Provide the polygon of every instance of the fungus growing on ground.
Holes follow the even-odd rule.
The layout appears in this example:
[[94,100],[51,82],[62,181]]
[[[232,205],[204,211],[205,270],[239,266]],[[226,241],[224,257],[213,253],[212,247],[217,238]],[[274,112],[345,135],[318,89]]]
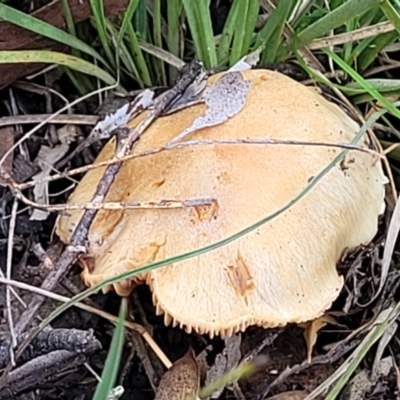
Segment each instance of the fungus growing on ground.
[[[164,313],[166,325],[172,322],[188,330],[201,333],[229,335],[252,325],[273,327],[312,320],[324,313],[338,296],[343,284],[343,278],[337,274],[336,265],[345,251],[370,242],[377,231],[379,215],[383,213],[386,180],[380,162],[369,153],[351,149],[342,162],[333,167],[305,196],[287,210],[255,230],[226,245],[204,254],[157,269],[134,279],[116,284],[114,288],[119,295],[128,296],[137,283],[146,283],[150,286],[158,315]],[[158,202],[165,200],[215,199],[217,205],[161,209],[100,210],[89,232],[90,245],[88,254],[80,260],[83,280],[90,287],[123,272],[204,247],[233,235],[279,209],[300,192],[342,149],[335,147],[279,144],[228,144],[214,143],[172,149],[125,162],[105,201]],[[309,88],[279,73],[266,70],[249,70],[240,72],[249,86],[243,108],[224,122],[189,133],[183,140],[217,139],[269,139],[349,144],[360,128],[344,111]],[[162,146],[190,127],[194,121],[206,111],[206,104],[198,104],[156,120],[144,134],[131,152],[136,154]],[[99,168],[87,172],[69,199],[70,203],[89,202],[105,169]],[[66,244],[83,211],[68,211],[70,216],[61,216],[57,225],[57,233]],[[112,159],[116,141],[111,140],[101,151],[96,162]],[[219,74],[209,78],[208,85],[212,85],[223,75]],[[364,137],[358,144],[369,148],[368,138]]]

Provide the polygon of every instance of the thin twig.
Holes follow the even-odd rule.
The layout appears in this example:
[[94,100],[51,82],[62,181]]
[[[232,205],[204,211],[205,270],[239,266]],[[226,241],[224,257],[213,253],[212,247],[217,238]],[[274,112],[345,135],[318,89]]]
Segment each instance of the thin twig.
[[[133,145],[138,140],[140,136],[165,109],[175,100],[181,96],[182,94],[203,70],[202,65],[197,62],[192,62],[186,69],[174,87],[156,99],[152,108],[144,119],[132,130],[124,137],[120,137],[117,147],[116,156],[118,158],[125,156],[130,152]],[[69,244],[60,256],[53,269],[49,273],[42,283],[41,288],[50,291],[54,289],[62,276],[67,272],[69,268],[79,257],[87,251],[87,239],[89,230],[92,223],[97,214],[98,210],[90,209],[92,210],[85,210],[73,233]],[[123,165],[122,160],[107,167],[92,199],[92,203],[97,204],[102,204],[116,176]],[[44,301],[43,297],[36,296],[32,299],[30,307],[23,312],[18,321],[15,328],[17,336],[21,334],[29,325],[37,311]],[[19,346],[16,354],[16,358],[20,355],[40,329],[40,327],[34,329],[24,342]],[[130,107],[143,111],[145,107],[141,101],[143,95],[138,95]],[[5,183],[12,189],[12,178],[4,169],[0,168],[0,171]],[[1,380],[4,381],[11,368],[10,363],[3,373]],[[147,334],[146,340],[150,341],[152,338]],[[121,135],[126,132],[122,130]]]
[[106,202],[98,204],[94,204],[90,202],[63,204],[52,204],[50,205],[35,203],[21,193],[17,188],[13,193],[17,198],[27,205],[39,209],[46,211],[86,210],[109,210],[132,209],[170,209],[205,206],[210,206],[216,203],[216,199],[203,199],[181,200],[162,200],[158,202],[150,201],[152,202]]
[[[18,200],[15,198],[13,203],[10,222],[9,227],[8,237],[7,252],[6,271],[6,275],[7,279],[11,279],[13,248],[14,236],[16,220],[16,214],[18,206]],[[17,341],[14,329],[13,317],[12,313],[11,302],[11,295],[10,288],[8,285],[6,288],[6,302],[7,316],[10,333],[10,361],[12,366],[15,366],[14,353],[14,349],[17,345]]]
[[194,140],[153,148],[137,154],[129,154],[120,158],[114,158],[68,171],[55,175],[46,177],[37,181],[32,181],[20,184],[16,183],[12,186],[20,191],[34,186],[38,183],[49,182],[87,172],[91,170],[107,166],[121,161],[123,162],[156,154],[164,151],[168,151],[185,148],[191,146],[202,146],[218,144],[231,145],[279,145],[329,147],[340,148],[352,150],[368,153],[377,157],[382,158],[382,156],[378,151],[361,146],[343,143],[318,142],[289,140],[281,139],[220,139],[216,140],[210,139]]
[[[67,303],[71,301],[71,298],[64,296],[21,282],[0,277],[0,283],[11,286],[37,294],[45,298],[49,298],[60,302]],[[128,321],[124,321],[124,325],[128,328],[139,333],[146,341],[165,366],[166,368],[170,368],[172,364],[145,328],[139,324]],[[83,310],[99,316],[112,322],[118,323],[118,317],[104,311],[83,303],[78,302],[73,305]]]

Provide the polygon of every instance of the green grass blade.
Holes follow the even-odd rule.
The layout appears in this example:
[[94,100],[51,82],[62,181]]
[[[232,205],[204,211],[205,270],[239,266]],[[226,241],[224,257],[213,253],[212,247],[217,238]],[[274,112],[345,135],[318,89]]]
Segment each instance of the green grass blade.
[[242,46],[242,57],[250,52],[250,47],[253,40],[255,30],[260,9],[260,5],[258,0],[250,0],[249,8],[247,15],[247,23],[245,27],[245,33]]
[[[170,53],[178,57],[180,57],[182,51],[181,46],[181,35],[180,18],[182,11],[182,0],[168,0],[167,5],[167,21],[168,25],[167,34],[167,45],[169,53]],[[170,65],[168,69],[169,81],[172,82],[175,80],[177,73],[177,69],[171,66]]]
[[118,34],[118,42],[122,41],[125,34],[127,32],[128,26],[132,24],[132,18],[138,6],[140,0],[130,0],[129,4],[126,10],[123,14],[123,18]]
[[[159,48],[163,48],[162,35],[162,27],[161,4],[161,0],[153,0],[153,42],[155,46]],[[166,85],[167,83],[165,68],[165,66],[163,62],[157,58],[154,58],[154,63],[156,74],[157,74],[156,79],[157,83],[161,85]]]
[[[390,44],[396,41],[400,36],[397,31],[392,31],[379,35],[371,40],[366,39],[364,40],[368,40],[367,45],[365,48],[357,58],[357,62],[358,70],[361,72],[367,69],[376,59],[379,53],[386,47]],[[360,50],[356,48],[356,52]]]
[[230,46],[234,35],[236,30],[237,22],[243,14],[243,0],[234,0],[223,28],[217,50],[217,58],[219,64],[224,61],[228,59],[230,51]]
[[119,313],[117,326],[114,331],[110,347],[105,364],[102,374],[101,382],[97,385],[93,400],[107,400],[110,392],[114,387],[119,369],[122,351],[124,343],[124,322],[126,318],[127,310],[127,298],[123,297],[121,300],[121,304]]
[[95,77],[105,82],[110,85],[114,85],[116,82],[114,78],[106,72],[97,66],[79,58],[74,57],[74,56],[52,51],[42,50],[24,50],[18,51],[0,51],[0,64],[27,63],[36,63],[57,64]]
[[[388,93],[392,94],[396,92],[400,91],[400,80],[398,79],[385,79],[378,78],[374,79],[365,79],[366,82],[373,88],[381,93]],[[351,82],[346,85],[346,87],[358,89],[363,89],[363,87],[357,82]]]
[[0,18],[11,23],[38,34],[38,35],[43,36],[63,44],[81,51],[101,61],[106,65],[106,61],[101,57],[99,53],[82,41],[70,34],[47,23],[29,15],[12,8],[4,4],[0,3]]
[[335,400],[339,395],[356,369],[365,357],[371,348],[382,336],[387,328],[394,323],[400,312],[400,301],[382,323],[376,325],[363,341],[359,347],[355,350],[351,356],[351,361],[344,371],[341,377],[330,391],[325,398],[325,400]]
[[123,14],[122,22],[118,32],[116,44],[116,68],[118,76],[118,82],[120,79],[120,58],[122,42],[127,30],[128,26],[132,24],[132,17],[138,5],[139,0],[130,0],[129,4],[126,10]]
[[69,69],[70,68],[65,68],[65,72],[81,96],[82,96],[91,91],[90,89],[94,89],[91,87],[86,87],[90,85],[88,83],[85,85],[82,80],[77,77],[73,70]]
[[90,0],[90,3],[94,19],[94,21],[102,46],[107,57],[112,66],[115,68],[116,64],[115,56],[112,51],[109,43],[109,39],[107,34],[106,21],[104,11],[103,0]]
[[133,23],[134,29],[137,33],[139,37],[145,40],[148,38],[148,34],[149,34],[148,30],[149,22],[148,24],[146,5],[147,0],[139,0],[139,2],[136,11],[134,15]]
[[259,4],[257,0],[242,0],[240,5],[241,5],[239,12],[239,18],[236,19],[236,23],[234,29],[234,35],[229,65],[232,66],[244,56],[248,52],[251,41],[256,23],[259,10]]
[[334,62],[344,71],[350,76],[368,93],[376,100],[380,102],[388,111],[396,117],[400,119],[400,110],[386,99],[381,93],[377,90],[366,80],[352,68],[347,64],[337,55],[329,49],[323,49],[324,52],[333,59]]
[[285,23],[296,4],[296,0],[281,0],[274,11],[268,19],[265,25],[259,34],[258,43],[265,43],[265,50],[263,51],[261,59],[263,64],[270,64],[275,62],[277,53],[282,36],[283,28],[284,30]]
[[127,30],[128,31],[129,43],[132,56],[135,61],[136,68],[137,68],[140,81],[143,82],[144,86],[148,87],[152,86],[152,82],[148,68],[142,51],[140,47],[139,42],[133,27],[130,23]]
[[183,0],[183,4],[190,29],[193,39],[198,59],[203,62],[207,69],[215,68],[217,64],[217,57],[211,22],[211,18],[207,0]]
[[400,32],[400,17],[399,13],[388,0],[383,0],[380,5],[380,7],[382,11],[385,15],[393,24],[397,31]]
[[167,19],[168,23],[167,42],[169,52],[179,57],[180,55],[180,21],[179,21],[182,9],[182,0],[169,0],[167,3]]
[[[303,189],[287,203],[274,212],[250,226],[225,239],[199,249],[176,256],[163,260],[154,262],[132,271],[125,272],[116,277],[110,278],[99,284],[73,297],[68,303],[64,303],[55,310],[38,326],[42,328],[53,321],[57,317],[75,304],[98,292],[108,286],[144,273],[194,257],[214,250],[220,247],[228,244],[249,233],[280,215],[291,207],[312,190],[312,189],[330,170],[348,154],[349,150],[343,150],[324,168],[311,179]],[[383,109],[373,115],[366,121],[350,143],[355,144],[359,141],[376,120],[387,111]]]
[[[352,56],[352,52],[354,45],[353,41],[348,41],[350,42],[344,43],[342,51],[342,57],[346,63],[350,65],[353,63]],[[359,25],[359,18],[356,18],[350,21],[349,21],[345,24],[347,33],[348,32],[350,32],[356,29]]]
[[132,57],[132,53],[127,47],[124,41],[119,42],[118,39],[119,34],[118,34],[117,30],[111,23],[107,22],[107,28],[109,32],[116,49],[118,49],[118,57],[116,58],[118,67],[117,72],[119,74],[123,71],[127,74],[139,84],[140,88],[144,88],[144,85],[140,78],[140,74]]
[[306,45],[314,39],[321,37],[325,34],[334,29],[343,25],[354,18],[357,17],[371,9],[380,5],[381,0],[348,0],[338,7],[325,15],[298,34],[298,48]]
[[61,2],[63,10],[64,16],[67,26],[68,32],[75,37],[77,36],[75,26],[69,4],[67,0],[62,0]]

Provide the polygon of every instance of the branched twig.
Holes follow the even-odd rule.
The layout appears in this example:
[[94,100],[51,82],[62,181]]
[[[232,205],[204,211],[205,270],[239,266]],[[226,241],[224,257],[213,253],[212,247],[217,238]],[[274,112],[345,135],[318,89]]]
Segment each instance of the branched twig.
[[[138,125],[135,129],[131,130],[127,136],[121,138],[118,142],[116,153],[116,157],[120,158],[127,155],[140,136],[163,111],[171,103],[185,91],[186,89],[202,71],[202,65],[197,62],[193,62],[187,66],[185,71],[176,85],[163,95],[156,99],[152,108],[148,114]],[[71,237],[70,243],[63,252],[54,267],[49,273],[43,282],[41,288],[48,291],[53,290],[63,275],[67,272],[69,267],[77,260],[80,255],[85,253],[87,249],[87,240],[90,227],[98,211],[94,209],[85,210]],[[122,160],[108,166],[105,171],[103,176],[97,187],[91,203],[98,204],[102,204],[117,174],[122,166]],[[38,296],[33,298],[29,308],[24,311],[15,327],[16,335],[21,335],[30,323],[44,300],[42,296]],[[22,344],[16,353],[17,358],[40,329],[35,329]],[[1,173],[4,182],[10,187],[12,181],[10,176],[2,169]],[[138,108],[138,110],[143,110],[139,95],[132,106]],[[3,373],[2,380],[4,381],[11,368],[10,363]]]

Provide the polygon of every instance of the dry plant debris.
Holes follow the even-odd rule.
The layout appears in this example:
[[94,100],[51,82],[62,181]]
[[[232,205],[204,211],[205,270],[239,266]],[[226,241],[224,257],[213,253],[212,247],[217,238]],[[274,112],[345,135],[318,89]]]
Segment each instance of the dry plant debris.
[[197,395],[200,387],[200,369],[194,353],[192,349],[188,349],[190,350],[180,359],[176,361],[173,365],[163,376],[157,389],[156,393],[155,400],[194,400],[198,399]]
[[[313,89],[300,84],[279,73],[266,70],[235,71],[249,87],[243,107],[238,107],[236,113],[219,122],[202,124],[194,132],[192,128],[201,116],[212,115],[205,104],[198,104],[159,119],[143,134],[131,153],[134,157],[160,147],[166,150],[125,161],[105,200],[110,202],[155,204],[154,208],[129,210],[120,209],[99,211],[89,231],[89,252],[80,258],[85,284],[92,286],[109,278],[156,261],[204,247],[234,234],[265,217],[292,200],[340,151],[340,146],[348,144],[359,130],[360,126],[338,107],[321,96]],[[165,313],[165,321],[201,333],[230,335],[251,325],[273,327],[315,319],[325,311],[339,295],[344,279],[337,273],[336,264],[345,251],[370,242],[377,232],[378,218],[383,212],[386,180],[380,161],[364,151],[351,150],[340,164],[336,166],[300,201],[267,224],[225,246],[193,258],[114,285],[118,294],[128,296],[136,284],[145,282],[151,287],[158,314]],[[88,171],[69,200],[70,204],[89,203],[104,172],[104,167]],[[67,210],[70,216],[61,216],[56,230],[63,242],[69,243],[71,235],[82,215],[82,211]],[[156,205],[166,201],[181,202],[214,198],[215,204],[160,209]],[[95,162],[104,162],[114,157],[116,141],[112,139],[103,149]],[[216,74],[208,79],[208,87],[215,85],[226,74]],[[191,132],[176,146],[167,146],[190,128]],[[245,142],[264,139],[277,141],[274,146]],[[365,136],[358,145],[365,150],[372,146]],[[324,143],[338,148],[326,146],[307,146],[308,142]],[[286,146],[285,141],[303,141],[302,145]],[[133,128],[144,119],[140,116],[129,124]],[[236,92],[227,90],[225,96],[236,96]]]

